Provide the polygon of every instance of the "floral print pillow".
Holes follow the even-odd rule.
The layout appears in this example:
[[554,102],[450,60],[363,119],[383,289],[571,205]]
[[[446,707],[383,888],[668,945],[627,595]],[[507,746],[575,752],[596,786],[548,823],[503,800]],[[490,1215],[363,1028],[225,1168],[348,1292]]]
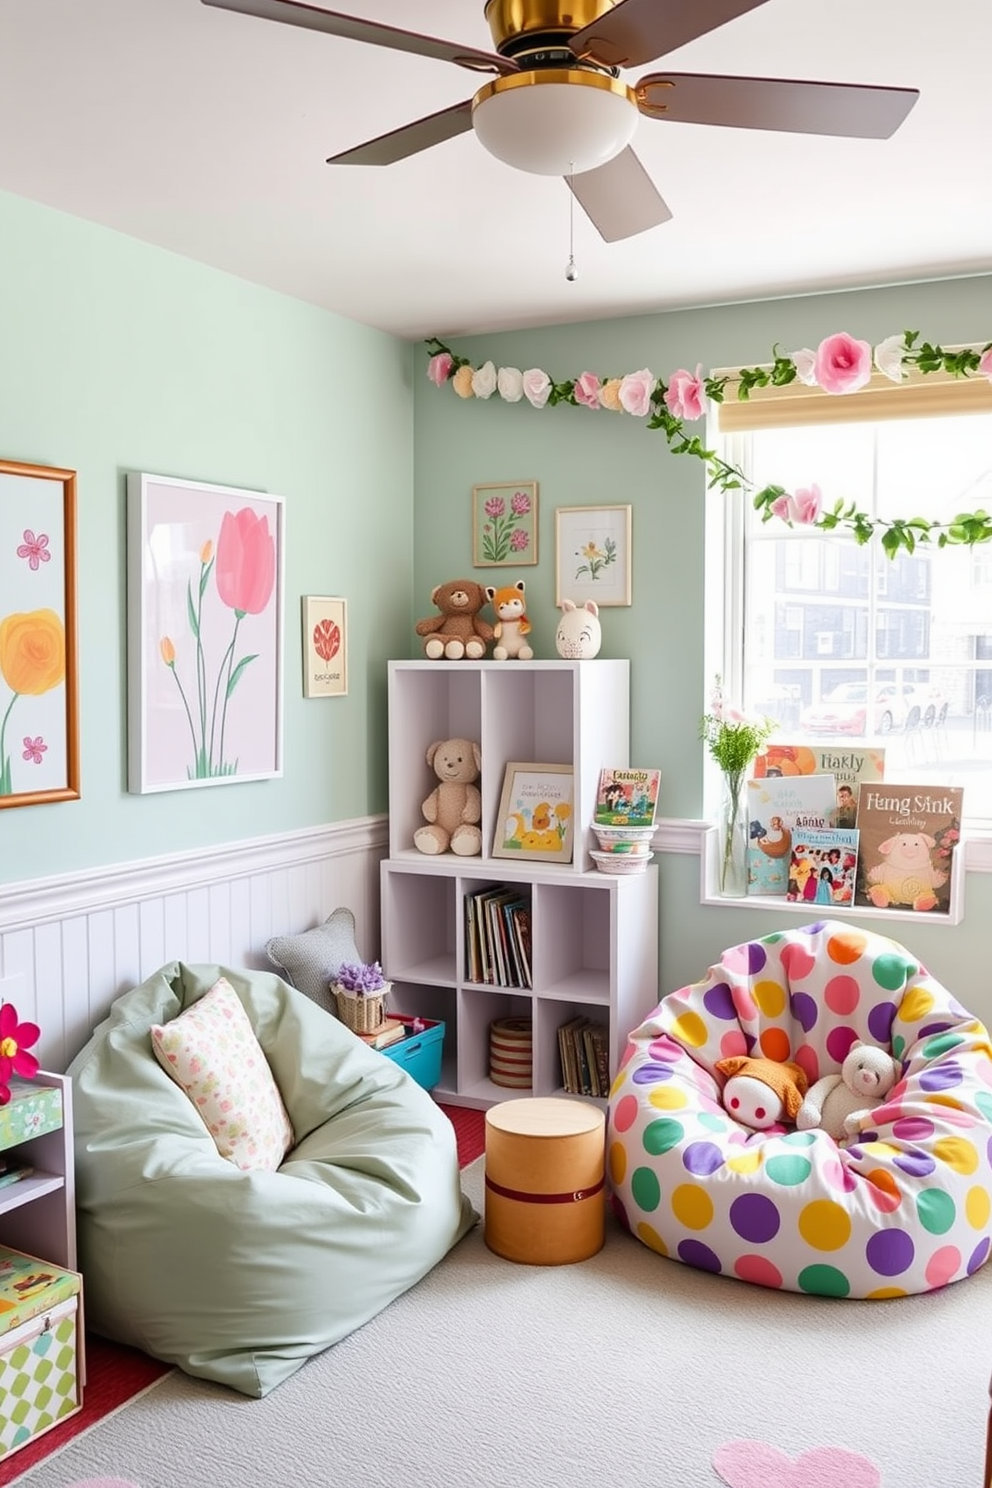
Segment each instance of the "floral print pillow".
[[276,1170],[294,1141],[292,1126],[268,1064],[242,1004],[230,983],[222,976],[202,998],[169,1023],[151,1027],[152,1048],[160,1064],[190,1098],[210,1132],[220,1153],[242,1170]]

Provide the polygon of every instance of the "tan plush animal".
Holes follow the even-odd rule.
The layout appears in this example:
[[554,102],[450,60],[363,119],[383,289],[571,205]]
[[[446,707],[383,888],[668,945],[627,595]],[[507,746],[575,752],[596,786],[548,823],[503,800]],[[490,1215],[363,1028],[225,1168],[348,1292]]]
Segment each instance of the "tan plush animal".
[[493,639],[493,626],[478,616],[488,599],[486,588],[472,580],[458,579],[435,586],[431,598],[441,614],[422,619],[415,624],[416,635],[424,637],[424,653],[428,659],[478,659],[484,656],[487,644]]
[[422,810],[427,825],[420,827],[414,834],[414,845],[425,854],[436,855],[450,851],[463,857],[481,854],[482,838],[478,824],[481,819],[481,794],[475,783],[481,771],[481,752],[478,744],[462,738],[452,738],[431,744],[426,752],[426,763],[433,768],[439,783],[423,803]]
[[497,617],[494,629],[494,644],[493,658],[500,661],[512,658],[531,660],[534,654],[527,638],[531,630],[531,625],[525,613],[525,580],[519,580],[513,585],[497,588],[487,585],[486,593]]

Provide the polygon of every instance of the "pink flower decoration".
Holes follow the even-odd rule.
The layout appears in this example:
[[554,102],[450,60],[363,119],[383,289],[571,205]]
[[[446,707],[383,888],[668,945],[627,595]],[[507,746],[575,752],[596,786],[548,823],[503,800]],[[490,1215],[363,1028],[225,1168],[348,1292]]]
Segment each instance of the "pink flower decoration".
[[593,373],[587,371],[582,373],[574,384],[574,394],[576,402],[593,409],[599,409],[600,378]]
[[815,370],[816,382],[825,391],[832,394],[852,393],[867,385],[871,375],[872,359],[871,347],[867,341],[857,340],[846,333],[838,333],[823,340],[816,351]]
[[26,735],[23,740],[24,747],[22,756],[24,760],[39,764],[43,763],[43,754],[49,749],[42,736],[33,739]]
[[427,369],[427,374],[429,378],[436,386],[440,387],[448,380],[451,375],[454,364],[453,358],[447,351],[435,355],[430,358]]
[[259,517],[247,506],[235,513],[228,512],[224,514],[218,539],[215,570],[218,594],[224,604],[241,614],[259,614],[266,608],[273,590],[275,579],[275,542],[269,533],[266,516]]
[[529,543],[529,535],[524,528],[515,528],[510,535],[509,541],[510,551],[518,553],[523,552],[527,550]]
[[496,496],[488,498],[484,504],[484,511],[487,516],[494,519],[505,515],[505,501],[503,497]]
[[39,1064],[35,1056],[27,1052],[27,1048],[37,1042],[40,1035],[39,1026],[29,1022],[20,1023],[15,1007],[9,1003],[4,1003],[0,1008],[0,1105],[6,1105],[10,1099],[9,1081],[13,1073],[30,1079],[38,1072]]
[[531,498],[526,492],[520,491],[516,491],[511,499],[511,511],[516,516],[524,516],[530,513],[531,507]]
[[992,381],[992,347],[989,347],[981,356],[978,364],[977,371]]
[[693,421],[703,416],[705,404],[705,395],[701,378],[701,365],[697,365],[696,374],[691,374],[685,369],[680,369],[672,374],[669,387],[665,394],[665,403],[674,416],[684,420]]
[[792,525],[814,525],[818,519],[822,508],[822,493],[818,485],[814,484],[809,488],[800,488],[793,494],[784,494],[776,499],[771,505],[771,513]]
[[644,417],[649,413],[651,405],[651,395],[655,380],[653,374],[647,369],[642,369],[634,373],[628,374],[621,380],[618,397],[622,409],[633,416]]
[[17,557],[28,559],[29,568],[33,571],[38,571],[40,564],[51,561],[51,554],[48,550],[49,538],[46,534],[35,535],[29,528],[23,531],[24,543],[18,546],[16,550]]

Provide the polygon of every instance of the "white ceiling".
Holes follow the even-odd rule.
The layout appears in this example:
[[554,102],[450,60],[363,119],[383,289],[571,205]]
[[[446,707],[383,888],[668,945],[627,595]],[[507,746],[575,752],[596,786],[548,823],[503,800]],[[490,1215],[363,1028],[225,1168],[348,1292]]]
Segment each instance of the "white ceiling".
[[[834,288],[992,270],[992,110],[989,106],[992,4],[982,0],[773,0],[664,59],[674,69],[918,87],[922,98],[890,141],[831,140],[640,120],[633,144],[675,215],[674,220],[634,239],[605,245],[577,207],[573,229],[579,280],[567,284],[570,194],[561,180],[518,173],[489,156],[471,132],[385,169],[329,167],[326,156],[471,96],[479,80],[458,67],[206,7],[197,0],[0,0],[0,188],[110,227],[400,336],[451,335]],[[336,0],[335,8],[491,50],[481,0]]]

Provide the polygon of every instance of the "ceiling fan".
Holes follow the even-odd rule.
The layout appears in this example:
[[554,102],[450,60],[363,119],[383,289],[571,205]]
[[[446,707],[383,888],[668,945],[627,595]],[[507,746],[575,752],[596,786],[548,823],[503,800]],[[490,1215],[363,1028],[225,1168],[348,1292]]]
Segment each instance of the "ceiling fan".
[[917,89],[674,72],[648,73],[630,87],[619,78],[620,69],[646,64],[762,5],[768,0],[486,0],[485,13],[496,50],[488,52],[320,8],[300,0],[202,0],[207,5],[388,48],[438,58],[477,73],[496,74],[469,99],[331,157],[331,165],[387,165],[473,129],[485,148],[511,166],[538,174],[562,175],[605,241],[618,241],[669,220],[673,215],[629,144],[640,116],[677,122],[863,138],[888,138],[900,126],[919,96]]

